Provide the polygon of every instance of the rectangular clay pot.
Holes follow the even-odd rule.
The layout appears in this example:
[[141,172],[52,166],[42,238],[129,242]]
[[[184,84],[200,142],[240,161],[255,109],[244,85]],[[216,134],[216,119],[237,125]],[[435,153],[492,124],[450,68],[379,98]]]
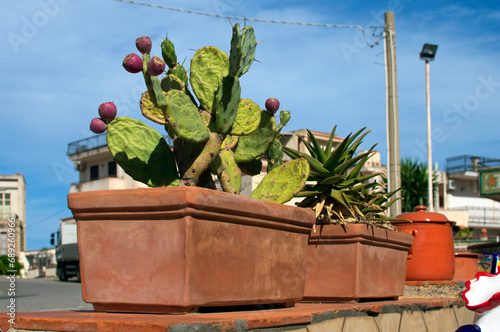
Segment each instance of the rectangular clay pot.
[[481,255],[476,253],[460,252],[455,252],[455,271],[453,281],[466,281],[474,279],[477,272],[479,272],[479,263],[478,256]]
[[304,301],[356,301],[372,299],[397,298],[403,294],[406,274],[407,254],[413,242],[413,237],[405,233],[381,229],[365,224],[349,224],[348,226],[336,225],[322,225],[316,227],[316,233],[312,232],[309,241],[306,281]]
[[279,303],[289,307],[303,297],[308,236],[316,218],[312,211],[295,207],[266,202],[213,190],[190,187],[172,187],[123,190],[107,190],[68,194],[68,204],[77,222],[83,300],[94,305],[95,311],[116,312],[176,313],[192,311],[199,307],[246,305]]

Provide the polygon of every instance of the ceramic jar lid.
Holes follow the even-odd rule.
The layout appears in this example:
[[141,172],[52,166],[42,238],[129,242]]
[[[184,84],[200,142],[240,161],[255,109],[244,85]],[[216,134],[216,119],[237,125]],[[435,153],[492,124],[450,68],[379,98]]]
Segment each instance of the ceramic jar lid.
[[[400,218],[410,220],[413,222],[423,222],[444,223],[455,223],[448,220],[446,216],[442,214],[434,212],[426,212],[427,207],[422,205],[418,205],[420,206],[415,207],[415,212],[411,212],[400,214],[395,218]],[[398,223],[396,220],[391,223]]]

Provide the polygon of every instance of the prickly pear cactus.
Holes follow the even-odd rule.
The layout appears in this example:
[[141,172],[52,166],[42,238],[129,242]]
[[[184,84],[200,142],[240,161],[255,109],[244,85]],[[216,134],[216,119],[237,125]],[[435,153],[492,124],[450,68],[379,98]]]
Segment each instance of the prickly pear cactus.
[[[173,145],[168,145],[160,133],[140,121],[125,117],[92,120],[91,129],[96,132],[108,131],[107,135],[108,145],[115,161],[133,178],[150,186],[199,186],[215,189],[215,176],[225,192],[240,194],[242,173],[253,175],[261,174],[262,166],[261,158],[268,154],[273,168],[251,197],[282,203],[289,199],[302,188],[309,173],[309,166],[304,159],[281,165],[280,131],[289,119],[290,113],[281,111],[278,127],[273,112],[261,111],[259,105],[249,99],[241,99],[240,77],[248,71],[255,59],[255,52],[257,44],[253,28],[249,26],[242,28],[237,24],[233,26],[229,55],[214,46],[201,47],[191,59],[189,75],[178,60],[173,42],[167,38],[161,44],[162,60],[156,57],[152,61],[150,37],[139,37],[135,44],[142,55],[142,72],[147,91],[142,94],[140,101],[141,113],[148,119],[164,127]],[[131,73],[141,72],[140,55],[129,53],[124,62],[124,68]]]
[[288,201],[303,188],[309,175],[310,170],[309,163],[304,159],[296,159],[285,163],[274,169],[265,176],[262,181],[253,192],[250,197],[277,203],[284,203]]
[[289,121],[291,116],[289,111],[280,111],[280,122],[279,126],[277,126],[275,135],[271,143],[267,152],[268,158],[267,173],[271,172],[275,168],[281,166],[283,163],[283,158],[284,154],[283,150],[283,146],[281,142],[281,130],[284,126]]
[[191,86],[199,102],[201,107],[211,113],[214,97],[214,93],[218,90],[223,78],[227,75],[229,63],[227,54],[213,46],[203,47],[197,51],[191,61],[190,74],[190,80]]
[[266,152],[275,135],[276,123],[275,118],[271,115],[264,111],[261,111],[261,120],[258,129],[249,135],[240,137],[238,145],[235,152],[235,158],[237,162],[247,162],[255,159]]
[[140,121],[126,117],[121,117],[115,119],[107,125],[107,143],[114,160],[134,179],[153,187],[164,186],[175,186],[179,184],[179,178],[177,172],[173,153],[163,137],[159,132]]

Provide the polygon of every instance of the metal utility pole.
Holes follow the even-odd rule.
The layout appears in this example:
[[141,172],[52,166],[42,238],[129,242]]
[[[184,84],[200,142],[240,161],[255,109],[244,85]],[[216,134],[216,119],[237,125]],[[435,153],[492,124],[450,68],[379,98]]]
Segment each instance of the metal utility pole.
[[429,70],[429,60],[426,60],[425,63],[426,87],[426,97],[427,119],[427,147],[428,169],[428,211],[433,213],[434,209],[433,180],[432,156],[431,123],[430,100],[430,93]]
[[[384,37],[385,51],[386,72],[387,92],[387,148],[388,160],[387,164],[388,180],[388,190],[393,191],[401,187],[400,166],[399,135],[398,98],[397,97],[397,79],[395,43],[395,25],[394,12],[389,11],[385,13]],[[388,212],[389,216],[393,217],[401,213],[402,205],[399,200],[390,207]],[[396,198],[401,198],[401,192],[396,192]]]
[[427,154],[428,162],[428,211],[433,213],[434,209],[433,180],[432,155],[431,125],[430,97],[429,69],[429,62],[434,60],[438,46],[431,44],[424,44],[419,58],[425,61],[426,90],[427,125],[427,148],[428,156]]

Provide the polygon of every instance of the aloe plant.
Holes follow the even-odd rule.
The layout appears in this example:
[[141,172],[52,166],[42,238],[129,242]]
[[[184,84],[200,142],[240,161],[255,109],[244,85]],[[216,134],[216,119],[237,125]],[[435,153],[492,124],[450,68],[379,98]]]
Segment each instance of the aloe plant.
[[302,143],[307,147],[308,154],[284,146],[284,152],[293,159],[305,158],[310,164],[310,173],[307,185],[295,196],[304,198],[297,205],[301,207],[313,209],[316,213],[317,224],[337,223],[341,224],[354,223],[366,223],[378,227],[394,230],[395,228],[389,221],[398,219],[389,217],[385,211],[398,199],[391,199],[398,190],[391,192],[385,192],[386,184],[376,180],[385,175],[380,172],[363,175],[361,170],[370,157],[376,152],[375,145],[365,152],[355,155],[356,151],[369,131],[364,128],[353,134],[349,134],[337,147],[333,148],[333,140],[336,129],[336,125],[331,132],[326,148],[321,147],[314,135],[308,130],[308,141],[300,137]]

